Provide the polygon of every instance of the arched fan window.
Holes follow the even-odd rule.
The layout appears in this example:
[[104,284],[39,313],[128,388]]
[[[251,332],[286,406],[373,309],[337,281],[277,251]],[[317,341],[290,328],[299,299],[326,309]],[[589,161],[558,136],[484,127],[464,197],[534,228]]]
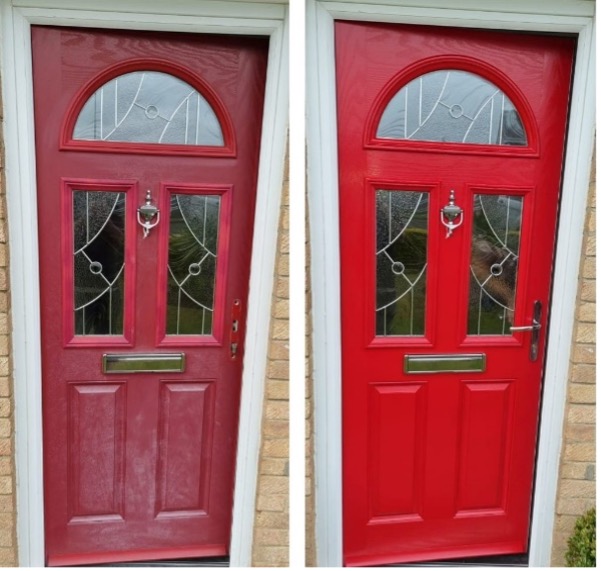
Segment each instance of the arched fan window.
[[134,71],[116,77],[99,87],[84,105],[76,119],[72,140],[100,141],[224,147],[224,136],[218,117],[208,100],[188,83],[170,74],[157,71]]
[[511,100],[499,87],[476,74],[460,70],[446,69],[423,74],[404,85],[389,101],[380,119],[376,133],[377,139],[390,139],[492,145],[527,146],[527,140],[523,121]]

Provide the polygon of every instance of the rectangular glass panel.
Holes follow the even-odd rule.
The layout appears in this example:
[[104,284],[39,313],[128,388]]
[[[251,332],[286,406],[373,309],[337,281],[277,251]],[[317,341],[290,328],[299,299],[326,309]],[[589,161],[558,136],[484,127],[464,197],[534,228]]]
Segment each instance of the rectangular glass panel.
[[420,336],[425,334],[425,306],[427,253],[428,193],[415,191],[376,190],[376,336]]
[[173,194],[171,198],[170,227],[167,290],[167,335],[211,335],[213,330],[213,322],[220,202],[220,196],[209,195]]
[[125,219],[125,192],[91,191],[73,191],[74,284],[74,310],[75,334],[80,336],[95,335],[123,335]]
[[522,220],[523,198],[509,195],[475,194],[474,199],[474,219],[472,235],[472,248],[470,270],[470,300],[468,312],[468,335],[510,335],[509,327],[513,324],[517,278],[518,260]]

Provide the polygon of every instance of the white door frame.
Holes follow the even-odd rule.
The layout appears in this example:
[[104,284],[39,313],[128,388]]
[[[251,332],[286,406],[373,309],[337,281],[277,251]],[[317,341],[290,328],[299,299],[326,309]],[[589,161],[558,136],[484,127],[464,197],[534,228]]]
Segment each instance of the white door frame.
[[403,0],[324,1],[308,0],[307,29],[308,181],[312,287],[315,432],[316,528],[318,566],[342,566],[341,376],[340,291],[336,107],[334,61],[334,19],[350,20],[578,34],[578,41],[570,113],[556,256],[554,280],[538,451],[529,565],[544,567],[550,564],[551,549],[566,392],[584,223],[595,128],[594,1],[566,0]]
[[252,253],[246,344],[243,371],[230,558],[230,566],[249,566],[251,562],[263,398],[277,234],[285,155],[288,113],[288,18],[285,0],[248,1],[160,0],[42,0],[0,0],[1,62],[10,259],[14,395],[15,399],[15,445],[17,484],[17,537],[20,566],[44,566],[44,540],[39,283],[33,97],[30,30],[31,24],[204,33],[262,35],[270,37]]

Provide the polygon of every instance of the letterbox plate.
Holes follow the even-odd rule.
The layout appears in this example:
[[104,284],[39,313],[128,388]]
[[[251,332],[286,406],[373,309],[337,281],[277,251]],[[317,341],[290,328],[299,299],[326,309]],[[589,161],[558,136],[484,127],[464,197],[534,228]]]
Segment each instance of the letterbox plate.
[[486,369],[486,354],[438,354],[434,355],[426,354],[413,354],[405,356],[404,365],[404,370],[406,374],[441,373],[457,373],[484,372]]
[[117,373],[141,373],[164,372],[183,372],[185,368],[185,353],[170,353],[166,354],[156,353],[123,353],[121,354],[104,354],[102,360],[102,370],[104,374]]

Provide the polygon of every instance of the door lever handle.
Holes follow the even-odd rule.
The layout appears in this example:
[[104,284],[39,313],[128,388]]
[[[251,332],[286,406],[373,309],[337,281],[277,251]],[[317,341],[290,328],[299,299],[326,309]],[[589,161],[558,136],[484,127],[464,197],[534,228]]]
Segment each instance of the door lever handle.
[[513,332],[532,331],[541,329],[542,325],[536,321],[534,319],[532,325],[524,326],[513,326],[508,329]]
[[542,303],[538,300],[534,302],[532,325],[517,326],[513,326],[508,329],[512,332],[531,332],[530,353],[530,361],[536,361],[538,356],[539,346],[540,330],[542,326],[541,322],[542,316]]

